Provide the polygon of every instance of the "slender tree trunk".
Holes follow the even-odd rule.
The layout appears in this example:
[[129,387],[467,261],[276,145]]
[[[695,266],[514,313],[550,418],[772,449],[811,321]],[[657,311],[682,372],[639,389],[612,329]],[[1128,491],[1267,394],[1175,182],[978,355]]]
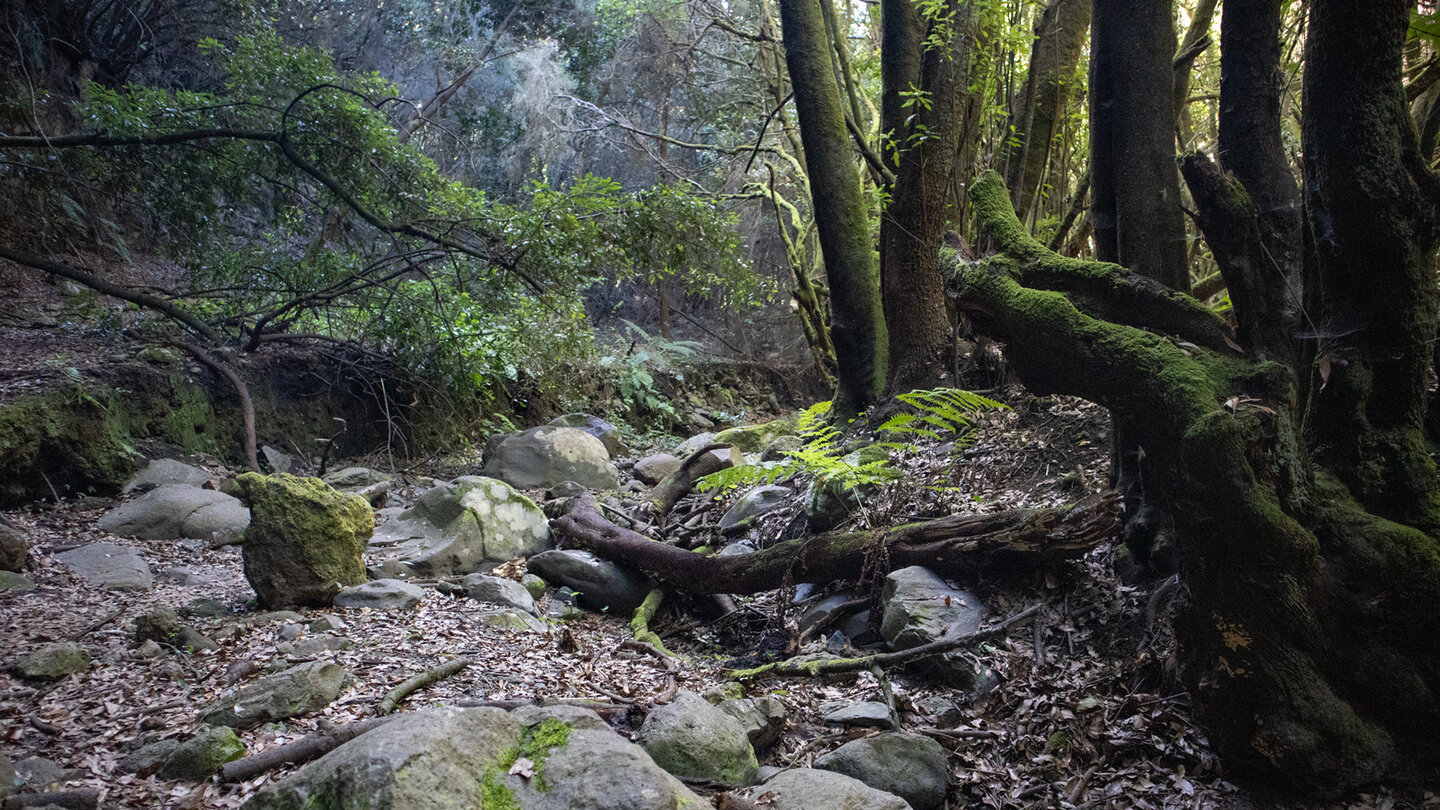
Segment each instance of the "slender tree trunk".
[[1015,106],[1013,144],[1007,162],[1007,183],[1018,215],[1022,222],[1029,221],[1032,208],[1045,177],[1045,167],[1060,123],[1065,117],[1067,103],[1071,96],[1079,58],[1086,42],[1092,11],[1090,0],[1052,0],[1044,10],[1037,24],[1025,86]]
[[898,392],[937,383],[951,332],[943,285],[938,269],[938,253],[945,230],[952,168],[959,143],[973,36],[970,5],[951,1],[934,20],[922,16],[910,0],[887,0],[882,7],[884,92],[881,112],[891,141],[899,150],[894,169],[896,180],[881,222],[881,271],[886,319],[890,336],[890,389]]
[[830,291],[833,317],[832,336],[837,358],[837,387],[834,409],[837,416],[853,415],[879,400],[886,377],[888,338],[880,296],[877,263],[857,170],[845,124],[844,109],[828,52],[829,42],[818,0],[782,0],[780,7],[783,38],[809,176],[814,210]]

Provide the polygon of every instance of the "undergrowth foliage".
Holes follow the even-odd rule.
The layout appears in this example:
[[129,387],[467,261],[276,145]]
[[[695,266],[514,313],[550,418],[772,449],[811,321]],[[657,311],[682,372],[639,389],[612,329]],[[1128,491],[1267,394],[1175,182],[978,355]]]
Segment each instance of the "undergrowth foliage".
[[[800,413],[797,430],[804,443],[799,449],[787,451],[783,460],[738,466],[701,477],[696,486],[701,492],[726,491],[739,487],[773,483],[799,475],[807,475],[824,484],[847,488],[884,483],[902,477],[903,473],[894,466],[889,456],[845,449],[843,431],[830,420],[832,401],[822,401]],[[953,442],[957,449],[968,446],[976,440],[972,429],[978,413],[1009,408],[1005,404],[966,390],[943,388],[930,390],[917,390],[896,396],[897,401],[906,408],[877,427],[876,432],[887,438],[869,446],[904,453],[917,451],[913,439]]]

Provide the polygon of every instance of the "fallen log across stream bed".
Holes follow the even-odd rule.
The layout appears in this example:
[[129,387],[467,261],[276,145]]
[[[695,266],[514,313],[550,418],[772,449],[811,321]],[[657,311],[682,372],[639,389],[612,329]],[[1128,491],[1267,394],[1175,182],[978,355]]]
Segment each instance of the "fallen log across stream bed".
[[970,572],[990,562],[1023,565],[1042,565],[1079,557],[1119,531],[1120,505],[1118,494],[1106,491],[1062,509],[1023,509],[976,515],[957,515],[880,530],[825,533],[783,542],[751,554],[730,556],[704,555],[659,542],[612,523],[601,514],[589,492],[577,497],[568,513],[549,522],[553,531],[573,544],[611,560],[638,568],[678,589],[693,594],[750,594],[779,588],[787,580],[797,582],[853,579],[879,544],[884,544],[892,570],[919,564],[945,576]]

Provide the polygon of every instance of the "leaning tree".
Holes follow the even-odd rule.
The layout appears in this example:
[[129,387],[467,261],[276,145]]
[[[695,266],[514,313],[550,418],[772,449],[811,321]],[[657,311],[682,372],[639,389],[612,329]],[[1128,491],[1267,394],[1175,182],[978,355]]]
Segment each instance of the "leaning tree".
[[1000,252],[979,264],[948,258],[953,297],[981,328],[1006,341],[1009,358],[1031,391],[1074,394],[1111,408],[1144,452],[1144,498],[1173,516],[1173,536],[1188,597],[1175,624],[1182,675],[1200,716],[1229,763],[1312,792],[1335,792],[1380,779],[1435,776],[1440,701],[1440,483],[1423,434],[1440,297],[1435,271],[1440,183],[1421,158],[1401,76],[1409,7],[1405,0],[1312,0],[1303,91],[1303,187],[1297,188],[1281,147],[1280,0],[1229,0],[1223,6],[1219,163],[1195,154],[1182,160],[1202,230],[1225,276],[1234,310],[1235,330],[1193,299],[1116,265],[1062,258],[1035,242],[1015,218],[1002,178],[988,174],[971,188],[977,215]]

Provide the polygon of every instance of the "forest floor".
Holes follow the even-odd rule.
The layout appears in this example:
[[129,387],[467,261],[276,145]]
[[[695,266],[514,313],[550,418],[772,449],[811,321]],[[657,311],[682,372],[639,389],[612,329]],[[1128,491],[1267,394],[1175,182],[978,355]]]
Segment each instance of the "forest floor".
[[[1038,602],[1045,605],[1039,619],[968,653],[992,688],[974,695],[904,671],[886,673],[885,685],[870,673],[828,679],[780,678],[748,684],[749,695],[774,695],[790,709],[789,728],[778,746],[761,754],[761,765],[800,766],[868,730],[835,731],[821,724],[821,703],[872,699],[891,690],[906,727],[932,736],[951,753],[952,786],[946,807],[1227,808],[1283,806],[1228,782],[1169,666],[1173,646],[1165,620],[1180,592],[1162,598],[1116,575],[1114,546],[1108,544],[1056,570],[959,583],[981,597],[992,618],[1003,618]],[[264,668],[298,661],[277,648],[290,618],[257,612],[235,548],[209,549],[204,543],[148,542],[108,535],[94,527],[104,505],[93,501],[5,513],[31,535],[33,593],[0,593],[0,659],[12,659],[48,641],[79,640],[95,659],[90,670],[43,687],[0,673],[0,752],[17,761],[42,756],[67,769],[63,785],[101,789],[106,807],[236,808],[260,787],[287,774],[284,768],[238,784],[170,782],[119,772],[118,761],[141,744],[162,738],[184,738],[200,728],[196,711],[226,687],[226,672],[243,660]],[[355,674],[355,682],[321,713],[240,733],[250,754],[297,739],[325,725],[341,725],[370,717],[388,689],[453,655],[471,656],[478,664],[409,698],[408,707],[479,700],[585,698],[628,707],[608,715],[623,734],[635,731],[651,703],[666,691],[667,674],[652,658],[623,648],[630,634],[625,618],[588,614],[538,634],[481,625],[485,604],[429,589],[412,612],[306,610],[304,621],[338,613],[353,648],[327,653]],[[985,416],[975,444],[953,458],[932,448],[900,459],[908,477],[869,501],[863,517],[878,526],[944,514],[1061,505],[1104,485],[1107,420],[1102,410],[1077,400],[1010,393],[1015,409]],[[699,692],[727,682],[726,661],[754,650],[758,631],[774,621],[784,596],[773,593],[741,599],[739,611],[712,623],[665,610],[653,626],[678,655],[678,687]],[[138,593],[102,591],[73,576],[53,555],[78,544],[100,540],[135,547],[157,573],[185,567],[198,584],[181,584],[159,576],[154,590]],[[224,604],[224,616],[189,620],[220,644],[216,651],[142,658],[134,651],[132,620],[156,605],[178,608],[202,596]],[[1440,806],[1430,794],[1398,796],[1381,790],[1334,807]],[[926,714],[938,695],[959,707],[958,722]],[[396,492],[402,504],[424,487],[419,479]],[[788,521],[783,511],[766,520],[772,528]]]

